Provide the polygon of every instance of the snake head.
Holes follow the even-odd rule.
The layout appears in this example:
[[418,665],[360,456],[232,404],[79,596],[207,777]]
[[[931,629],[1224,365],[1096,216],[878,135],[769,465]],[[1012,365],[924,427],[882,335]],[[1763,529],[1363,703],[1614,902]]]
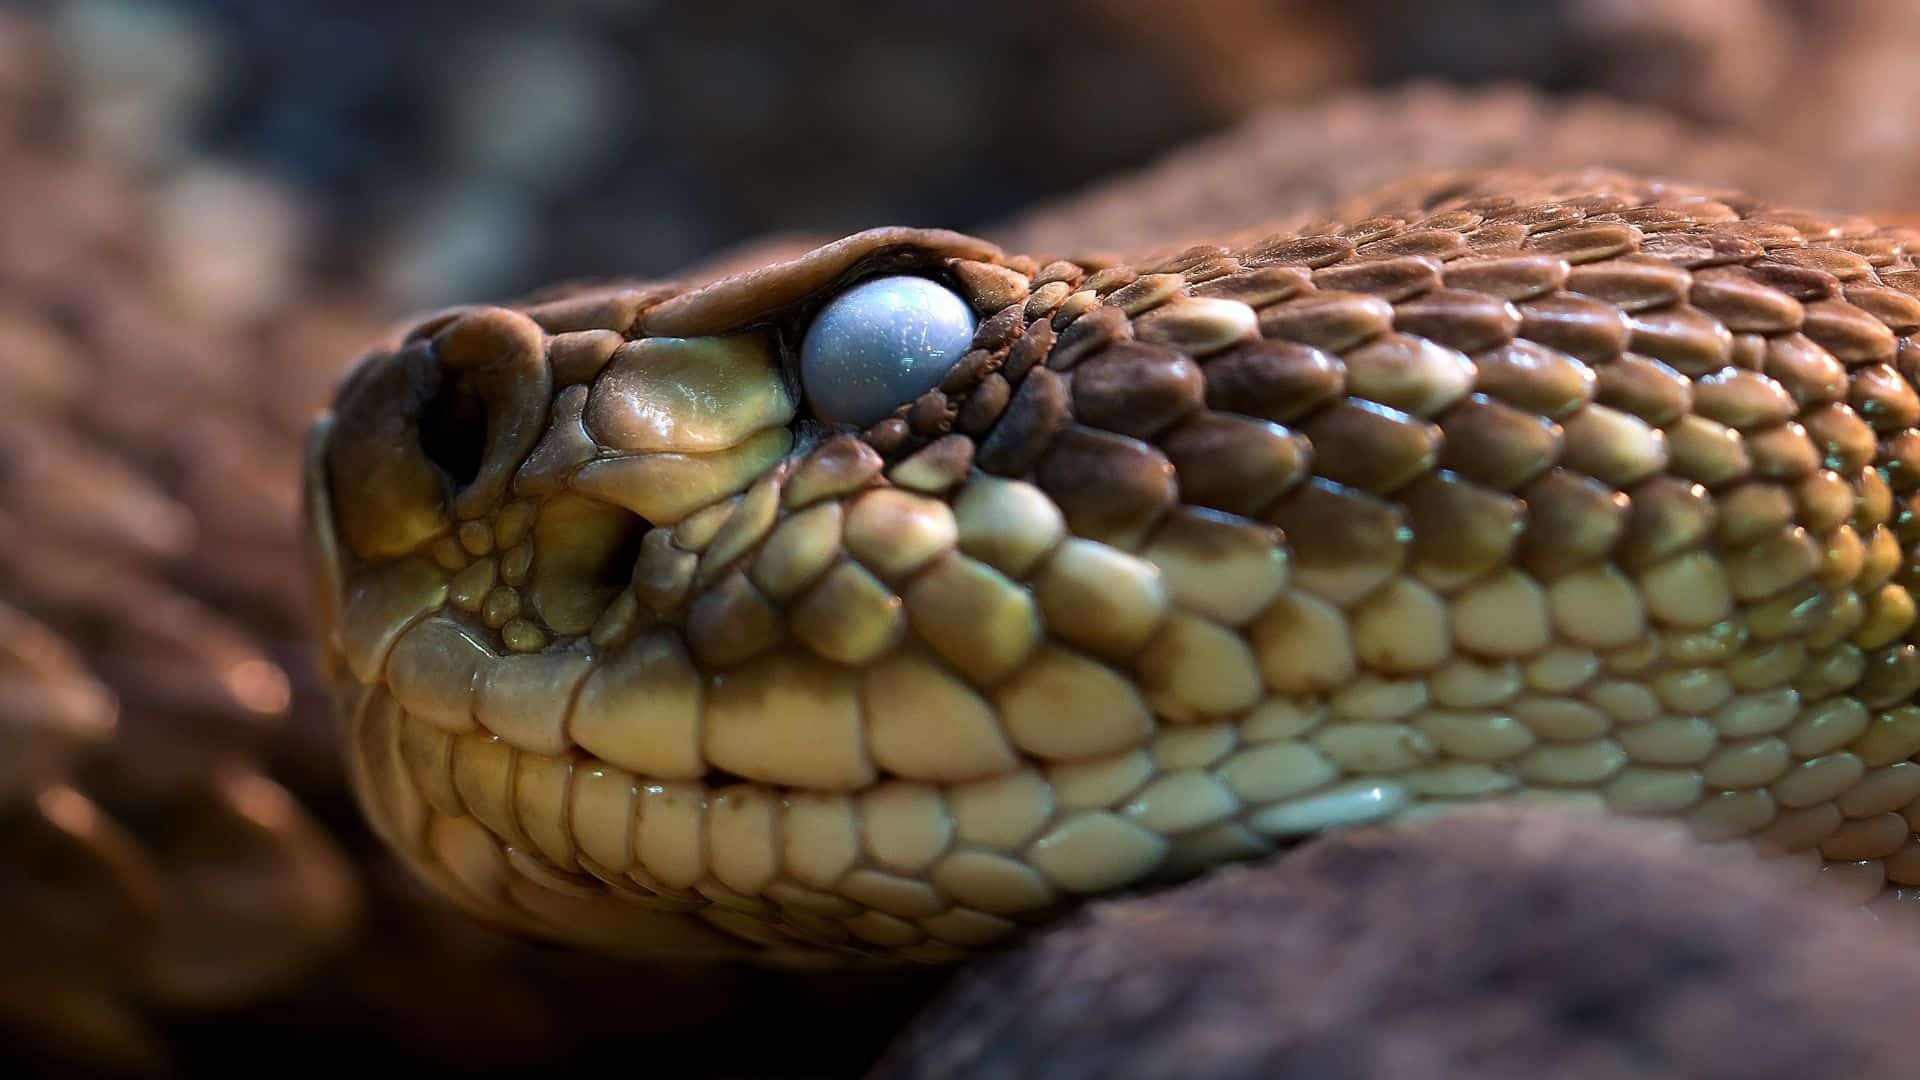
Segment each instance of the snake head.
[[1687,820],[1700,836],[1825,857],[1860,896],[1915,874],[1920,670],[1912,553],[1920,501],[1920,406],[1905,358],[1920,325],[1902,233],[1619,176],[1520,179],[1504,174],[1404,195],[1340,224],[1112,260],[1037,262],[955,234],[882,229],[700,287],[621,290],[439,317],[361,366],[311,441],[308,488],[327,632],[358,788],[375,824],[417,871],[472,910],[521,930],[627,951],[951,958],[1101,894],[1264,854],[1321,831],[1517,794]]
[[[331,675],[338,685],[355,785],[374,825],[415,870],[467,908],[503,926],[625,952],[955,958],[1087,895],[1274,848],[1269,836],[1230,819],[1243,805],[1221,780],[1180,778],[1124,816],[1109,809],[1156,780],[1148,746],[1164,720],[1222,736],[1240,718],[1282,729],[1302,722],[1293,703],[1270,701],[1243,626],[1272,610],[1277,641],[1327,605],[1283,596],[1289,560],[1269,511],[1308,481],[1306,440],[1278,422],[1338,399],[1340,365],[1315,348],[1261,345],[1251,304],[1300,290],[1299,267],[1246,268],[1217,296],[1203,290],[1231,261],[1219,247],[1173,252],[1133,267],[1036,263],[955,233],[883,228],[695,288],[651,287],[584,293],[520,309],[474,308],[436,316],[350,374],[310,442],[306,488]],[[1281,828],[1395,810],[1399,790],[1363,782],[1328,791]],[[1373,506],[1330,496],[1307,508],[1331,522],[1330,550],[1367,541],[1378,528]],[[1300,789],[1319,758],[1268,754],[1248,768],[1249,785],[1270,800]],[[1281,641],[1273,667],[1290,686],[1340,677]],[[1199,357],[1217,358],[1217,402],[1245,414],[1211,413]]]
[[[431,318],[349,374],[309,443],[307,501],[330,672],[341,686],[357,786],[376,826],[420,871],[475,910],[509,926],[651,951],[765,942],[782,922],[741,918],[737,907],[772,883],[722,871],[746,850],[712,831],[791,804],[833,829],[856,821],[862,801],[903,801],[919,830],[951,830],[924,815],[936,785],[1021,779],[1024,747],[1061,760],[1132,747],[1150,728],[1148,708],[1121,674],[1085,656],[1045,647],[1042,610],[1022,581],[1068,534],[1056,501],[1025,481],[1065,420],[1064,381],[1043,366],[1051,322],[1028,323],[1030,277],[988,244],[952,233],[885,228],[696,288],[649,287],[581,293],[525,308],[466,308]],[[939,941],[900,942],[886,911],[831,892],[843,877],[873,895],[932,888],[912,874],[860,866],[808,841],[786,885],[872,925],[866,939],[816,926],[782,942],[869,952]],[[1005,913],[1056,904],[1059,890],[1024,868],[1008,883],[990,865],[970,888]],[[1100,575],[1164,607],[1155,572],[1090,554],[1060,596],[1089,592]],[[1047,732],[1048,701],[1081,687],[1112,714],[1091,738]],[[1095,507],[1086,527],[1144,530],[1169,507],[1155,501],[1132,521]],[[1133,485],[1169,492],[1172,466],[1148,461]],[[1049,486],[1086,486],[1098,461],[1059,467]],[[617,918],[558,912],[615,893]],[[1084,321],[1115,339],[1128,329],[1118,311]],[[1109,635],[1131,651],[1151,627],[1138,621]],[[1013,923],[979,914],[996,936]],[[663,917],[634,916],[635,896]],[[997,712],[1022,716],[1010,735]]]

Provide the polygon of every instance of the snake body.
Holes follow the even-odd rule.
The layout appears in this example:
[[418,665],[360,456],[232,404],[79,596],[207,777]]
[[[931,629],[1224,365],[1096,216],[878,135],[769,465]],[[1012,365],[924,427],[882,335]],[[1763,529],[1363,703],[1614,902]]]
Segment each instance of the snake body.
[[[1920,719],[1913,569],[1920,416],[1912,369],[1920,312],[1919,232],[1769,205],[1728,191],[1597,173],[1427,176],[1318,218],[1132,256],[1025,257],[953,232],[882,228],[710,284],[593,290],[533,305],[443,312],[361,363],[310,440],[306,487],[327,653],[360,797],[381,834],[418,874],[486,920],[547,937],[645,955],[957,959],[1093,897],[1263,856],[1332,827],[1426,816],[1489,798],[1524,798],[1683,821],[1702,839],[1758,845],[1862,900],[1897,907],[1920,878]],[[972,347],[935,388],[861,431],[813,420],[796,388],[791,345],[820,304],[881,272],[929,276],[961,294],[980,316]]]
[[[378,331],[377,305],[311,282],[286,307],[244,319],[180,299],[180,253],[155,233],[163,208],[143,176],[110,156],[79,155],[48,64],[0,63],[0,158],[12,189],[32,194],[0,206],[0,276],[13,303],[1,314],[0,602],[7,631],[0,658],[0,806],[8,842],[0,856],[0,906],[5,909],[0,1015],[9,1060],[43,1053],[69,1067],[212,1070],[263,1051],[352,1066],[374,1052],[445,1067],[625,1052],[707,1063],[750,1011],[783,1069],[849,1068],[906,1019],[940,973],[910,969],[829,982],[817,974],[700,963],[673,968],[534,946],[459,917],[405,876],[359,818],[340,772],[339,736],[303,646],[309,619],[295,524],[300,433],[347,358]],[[1813,202],[1854,200],[1846,185],[1805,188],[1819,154],[1786,160],[1650,110],[1529,94],[1423,88],[1278,108],[1137,178],[1123,178],[983,235],[1010,250],[1135,247],[1328,205],[1385,178],[1470,165],[1527,162],[1558,168],[1592,161],[1745,183]],[[734,260],[755,267],[808,250],[762,248]],[[18,20],[0,20],[0,52],[17,43]]]

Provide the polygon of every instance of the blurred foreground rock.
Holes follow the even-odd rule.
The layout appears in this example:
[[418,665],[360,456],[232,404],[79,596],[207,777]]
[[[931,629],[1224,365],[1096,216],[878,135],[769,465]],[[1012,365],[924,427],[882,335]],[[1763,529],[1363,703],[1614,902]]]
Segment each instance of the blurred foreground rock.
[[1254,1077],[1348,1080],[1400,1078],[1710,1078],[1780,1080],[1913,1076],[1911,1030],[1920,1017],[1920,947],[1907,931],[1808,891],[1782,888],[1778,871],[1630,823],[1510,807],[1331,837],[1267,864],[1225,872],[1159,895],[1104,903],[1018,951],[967,970],[888,1054],[875,1077]]

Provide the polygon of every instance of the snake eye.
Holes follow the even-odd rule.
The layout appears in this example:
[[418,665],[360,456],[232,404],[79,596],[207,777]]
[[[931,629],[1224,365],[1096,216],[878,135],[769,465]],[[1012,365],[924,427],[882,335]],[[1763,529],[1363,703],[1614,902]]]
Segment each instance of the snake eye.
[[938,385],[969,348],[977,323],[967,303],[956,293],[927,278],[903,275],[881,277],[862,282],[833,299],[816,315],[801,344],[801,374],[804,391],[816,415],[824,421],[868,426]]

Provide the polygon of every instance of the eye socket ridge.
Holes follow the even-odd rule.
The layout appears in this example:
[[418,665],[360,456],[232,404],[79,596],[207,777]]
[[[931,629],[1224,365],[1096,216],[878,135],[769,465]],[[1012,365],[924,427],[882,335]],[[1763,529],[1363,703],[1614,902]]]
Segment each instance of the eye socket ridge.
[[969,304],[957,292],[930,278],[909,274],[891,274],[865,279],[833,297],[815,314],[802,335],[799,352],[802,389],[816,417],[829,424],[872,425],[939,384],[970,347],[978,322]]

